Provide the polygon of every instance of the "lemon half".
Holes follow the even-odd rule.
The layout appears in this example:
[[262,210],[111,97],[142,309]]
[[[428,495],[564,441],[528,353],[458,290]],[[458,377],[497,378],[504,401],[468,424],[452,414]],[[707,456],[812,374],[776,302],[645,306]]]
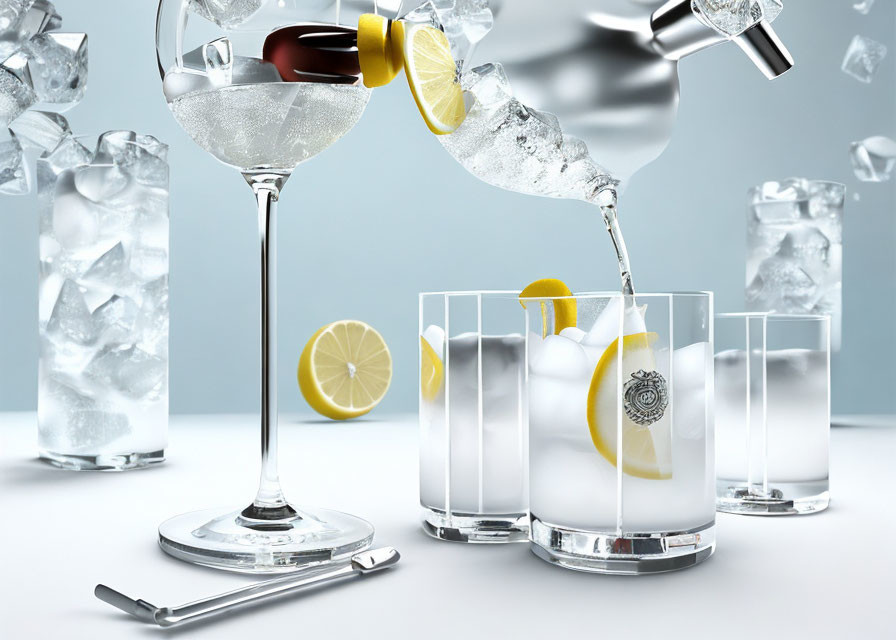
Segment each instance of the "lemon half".
[[301,391],[308,404],[320,414],[335,420],[343,420],[358,417],[371,411],[384,397],[391,383],[392,371],[392,360],[387,346],[381,335],[370,326],[360,321],[347,320],[328,324],[317,331],[307,343],[301,355],[298,370],[298,380]]
[[403,25],[404,39],[403,47],[404,57],[404,67],[411,91],[421,114],[430,130],[437,135],[443,135],[451,133],[457,129],[466,117],[466,112],[462,89],[459,81],[457,65],[451,53],[449,41],[443,32],[431,26],[421,24]]
[[[551,298],[554,310],[554,334],[559,334],[565,328],[577,326],[577,304],[569,287],[559,279],[542,279],[531,283],[519,294],[521,304],[525,308],[524,298]],[[542,331],[542,337],[546,337],[548,324],[546,303],[542,301],[541,306],[543,326]]]
[[[592,378],[587,400],[587,419],[592,440],[599,453],[613,465],[617,465],[617,413],[620,409],[619,369],[621,364],[621,379],[624,384],[632,374],[641,370],[649,372],[657,369],[652,346],[658,338],[657,333],[638,333],[623,337],[621,363],[618,355],[619,339],[615,340],[605,351],[599,361]],[[670,421],[667,416],[649,426],[642,426],[635,423],[622,411],[622,471],[632,476],[649,479],[667,479],[672,477]]]

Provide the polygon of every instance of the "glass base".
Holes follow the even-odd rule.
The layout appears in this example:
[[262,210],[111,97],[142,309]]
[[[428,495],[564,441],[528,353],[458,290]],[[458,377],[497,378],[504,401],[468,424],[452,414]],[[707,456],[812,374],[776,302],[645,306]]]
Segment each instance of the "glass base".
[[57,468],[76,471],[121,471],[144,468],[154,464],[162,463],[165,459],[165,450],[146,453],[109,454],[93,455],[75,455],[58,453],[41,449],[39,453],[40,459]]
[[742,482],[718,480],[716,485],[717,511],[738,514],[772,516],[809,514],[823,511],[829,506],[830,498],[828,481],[779,483],[775,483],[766,490],[759,486]]
[[548,562],[569,569],[586,572],[609,574],[634,575],[672,571],[691,567],[709,558],[715,550],[715,523],[683,532],[631,534],[619,538],[613,533],[600,533],[564,528],[543,522],[533,515],[531,521],[531,549],[535,555]]
[[341,512],[319,509],[297,511],[287,508],[290,516],[277,520],[262,520],[248,517],[243,513],[251,513],[251,508],[246,510],[216,509],[193,512],[174,517],[162,523],[159,528],[159,544],[165,552],[180,560],[214,568],[247,573],[285,573],[313,565],[346,559],[358,552],[371,547],[374,531],[373,526],[364,520]]
[[453,513],[448,517],[444,511],[423,507],[423,529],[429,535],[438,539],[456,542],[475,543],[495,543],[524,542],[528,540],[528,519],[525,514],[463,514]]

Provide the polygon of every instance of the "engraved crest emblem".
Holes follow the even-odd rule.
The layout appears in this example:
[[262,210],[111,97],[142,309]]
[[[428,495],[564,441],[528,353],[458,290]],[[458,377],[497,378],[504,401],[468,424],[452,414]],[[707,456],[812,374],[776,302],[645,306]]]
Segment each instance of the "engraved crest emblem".
[[661,374],[655,371],[647,372],[640,370],[631,374],[631,379],[626,382],[623,388],[623,404],[626,415],[635,423],[644,426],[648,426],[660,420],[663,416],[668,405],[668,390],[666,381]]

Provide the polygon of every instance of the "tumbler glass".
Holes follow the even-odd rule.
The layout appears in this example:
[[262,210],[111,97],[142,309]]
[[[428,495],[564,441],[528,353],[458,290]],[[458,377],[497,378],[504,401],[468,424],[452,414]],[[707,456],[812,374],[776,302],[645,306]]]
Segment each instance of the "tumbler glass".
[[715,364],[717,451],[717,503],[719,511],[765,515],[780,515],[817,512],[826,508],[829,502],[830,362],[830,317],[814,315],[775,315],[758,313],[718,314]]
[[626,295],[615,293],[586,293],[567,298],[524,300],[527,310],[527,346],[529,411],[530,537],[535,554],[549,562],[575,570],[619,574],[653,573],[689,567],[711,556],[715,540],[712,339],[713,298],[711,293],[673,293]]
[[526,541],[528,532],[526,482],[525,319],[517,292],[476,292],[421,293],[419,301],[420,351],[420,497],[425,532],[439,539],[467,542],[497,542]]

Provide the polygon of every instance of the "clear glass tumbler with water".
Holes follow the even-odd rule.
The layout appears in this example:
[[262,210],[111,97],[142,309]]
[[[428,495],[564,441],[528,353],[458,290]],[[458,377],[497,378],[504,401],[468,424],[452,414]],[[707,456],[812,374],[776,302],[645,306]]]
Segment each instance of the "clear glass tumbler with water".
[[506,542],[527,540],[525,358],[524,317],[517,292],[421,293],[420,304],[420,491],[424,531],[437,538],[464,542]]
[[659,572],[689,567],[709,557],[715,547],[712,339],[712,293],[622,295],[618,293],[596,293],[552,300],[526,299],[528,360],[530,515],[532,549],[541,559],[568,568],[599,573],[634,574]]
[[817,512],[828,507],[829,499],[830,369],[830,318],[826,316],[793,316],[751,313],[717,315],[715,363],[717,458],[717,502],[720,511],[764,515],[781,515]]

